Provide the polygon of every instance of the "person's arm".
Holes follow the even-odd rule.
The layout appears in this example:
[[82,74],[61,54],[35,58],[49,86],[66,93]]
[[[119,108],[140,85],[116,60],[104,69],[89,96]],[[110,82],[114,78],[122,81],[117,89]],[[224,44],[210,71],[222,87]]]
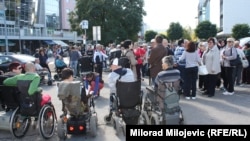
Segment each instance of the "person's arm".
[[35,77],[30,84],[28,92],[29,95],[32,95],[36,92],[40,92],[41,90],[42,89],[38,87],[40,83],[40,78],[38,75],[36,76]]
[[98,76],[96,76],[95,81],[94,91],[94,95],[97,95],[99,88],[99,81],[100,77]]
[[16,86],[17,84],[18,75],[11,77],[4,80],[3,83],[4,85],[9,86]]
[[178,62],[181,61],[185,60],[186,58],[186,51],[184,51],[180,57],[179,56]]

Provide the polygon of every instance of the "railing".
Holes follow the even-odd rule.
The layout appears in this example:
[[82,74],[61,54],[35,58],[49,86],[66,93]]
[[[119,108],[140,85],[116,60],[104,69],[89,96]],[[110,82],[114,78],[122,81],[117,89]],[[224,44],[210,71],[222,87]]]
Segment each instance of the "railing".
[[[21,39],[25,39],[30,38],[30,39],[34,38],[39,39],[46,39],[44,38],[52,39],[54,38],[62,40],[74,40],[75,36],[76,33],[72,32],[62,31],[57,31],[49,29],[45,30],[47,31],[47,34],[44,33],[44,28],[43,30],[39,28],[31,28],[23,27],[25,28],[13,27],[7,27],[7,34],[5,30],[5,27],[1,26],[0,27],[0,39],[1,39],[5,38],[6,33],[7,35],[9,40],[10,39],[16,39],[20,38]],[[76,37],[78,41],[79,40],[82,40],[82,37],[78,36],[80,37]]]

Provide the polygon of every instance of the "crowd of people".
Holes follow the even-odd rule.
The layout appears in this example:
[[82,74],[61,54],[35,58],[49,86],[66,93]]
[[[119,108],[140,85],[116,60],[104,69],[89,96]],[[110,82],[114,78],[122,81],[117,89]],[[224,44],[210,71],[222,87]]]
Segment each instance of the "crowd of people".
[[[113,44],[106,48],[105,48],[100,44],[96,44],[94,50],[91,46],[87,46],[84,53],[81,52],[77,46],[72,46],[69,51],[69,56],[70,60],[68,66],[63,60],[63,53],[59,46],[54,52],[56,66],[62,70],[63,74],[70,71],[70,73],[67,77],[68,80],[69,76],[71,81],[79,74],[79,59],[85,56],[89,56],[92,61],[92,72],[88,73],[85,78],[85,86],[89,91],[90,93],[100,97],[100,91],[104,88],[104,83],[108,83],[111,95],[116,93],[116,86],[115,85],[118,80],[125,82],[144,81],[144,77],[149,76],[149,86],[159,90],[163,88],[162,82],[179,79],[175,87],[179,94],[183,94],[187,100],[196,100],[197,87],[202,93],[202,94],[211,97],[215,96],[216,88],[223,90],[223,95],[233,95],[235,92],[233,87],[245,85],[245,83],[250,84],[250,66],[244,68],[241,63],[237,66],[233,66],[230,64],[230,60],[235,60],[238,54],[241,60],[246,60],[250,61],[250,43],[246,43],[243,47],[239,46],[239,41],[238,41],[231,37],[224,40],[218,40],[214,37],[210,37],[206,41],[202,41],[198,43],[184,39],[177,40],[177,46],[175,47],[169,44],[167,39],[165,39],[160,35],[156,35],[149,45],[144,43],[140,44],[131,40],[126,40],[117,46]],[[16,85],[17,81],[30,78],[26,80],[31,81],[27,94],[31,95],[41,90],[39,87],[40,78],[37,71],[48,71],[48,78],[51,79],[51,71],[48,65],[48,56],[46,50],[39,48],[34,56],[36,57],[35,64],[30,62],[25,65],[25,74],[22,74],[22,66],[18,63],[14,62],[9,67],[10,72],[2,75],[7,75],[11,76],[3,82],[6,85]],[[126,68],[122,67],[119,57],[125,56],[129,59],[130,67]],[[102,75],[103,69],[110,67],[110,71],[107,82],[103,81]],[[208,72],[208,75],[199,75],[198,71],[200,65],[205,65]],[[112,58],[111,57],[112,52],[117,52],[119,55]]]

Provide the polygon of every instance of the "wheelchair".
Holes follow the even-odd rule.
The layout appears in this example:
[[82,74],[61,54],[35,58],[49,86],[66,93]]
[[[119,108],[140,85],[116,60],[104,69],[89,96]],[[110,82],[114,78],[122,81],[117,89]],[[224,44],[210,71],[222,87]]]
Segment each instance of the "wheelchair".
[[41,100],[41,94],[37,93],[31,96],[30,96],[23,92],[25,89],[20,90],[20,87],[0,85],[0,97],[1,105],[4,110],[5,111],[1,111],[0,118],[1,122],[0,129],[9,130],[14,137],[17,138],[21,138],[25,136],[28,131],[31,124],[32,120],[36,120],[37,121],[40,135],[45,139],[47,139],[51,138],[54,134],[56,127],[57,119],[55,111],[53,104],[49,101],[43,105],[41,106],[42,101]]
[[56,67],[55,70],[56,74],[54,74],[53,78],[55,79],[53,80],[60,81],[61,81],[61,73],[64,68],[66,68],[66,66],[64,67]]
[[182,111],[180,107],[176,107],[170,110],[168,110],[166,109],[164,104],[163,103],[164,106],[160,106],[159,101],[159,99],[157,99],[158,95],[159,95],[155,89],[150,86],[147,86],[146,89],[147,92],[143,96],[142,105],[141,123],[139,124],[144,125],[183,125],[184,123],[184,119]]
[[97,114],[95,110],[95,106],[94,99],[92,95],[86,95],[85,87],[84,87],[80,81],[73,81],[73,83],[66,83],[62,82],[58,83],[58,96],[59,98],[62,102],[62,109],[63,113],[60,117],[60,120],[59,120],[57,129],[59,138],[63,140],[65,140],[66,139],[68,134],[74,135],[81,134],[85,135],[89,132],[90,136],[95,137],[97,133],[97,122],[98,124]]
[[92,60],[92,57],[90,56],[85,56],[81,57],[78,61],[78,70],[79,74],[86,72],[93,72],[93,65],[94,67],[93,63],[94,64]]
[[123,135],[126,135],[126,125],[138,125],[140,122],[141,108],[143,91],[142,93],[141,88],[141,83],[140,81],[130,82],[123,82],[117,81],[116,86],[117,91],[116,94],[111,94],[110,99],[110,113],[104,117],[104,122],[105,120],[106,124],[111,124],[116,131],[117,135],[121,133],[122,131]]
[[47,82],[45,78],[47,75],[48,77],[48,73],[50,72],[46,71],[37,71],[37,72],[40,77],[41,78],[40,83],[47,83],[47,85],[51,86],[53,84],[53,80],[52,80],[48,78]]

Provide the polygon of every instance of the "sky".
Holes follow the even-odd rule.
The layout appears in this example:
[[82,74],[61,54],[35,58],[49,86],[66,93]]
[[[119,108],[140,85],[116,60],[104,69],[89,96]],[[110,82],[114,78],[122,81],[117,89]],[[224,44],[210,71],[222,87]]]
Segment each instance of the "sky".
[[166,31],[168,29],[171,22],[178,22],[184,27],[185,27],[189,26],[194,29],[196,27],[198,19],[194,18],[198,16],[197,10],[198,12],[198,6],[199,0],[144,0],[144,9],[148,15],[144,16],[143,20],[146,25],[146,30],[162,31]]

